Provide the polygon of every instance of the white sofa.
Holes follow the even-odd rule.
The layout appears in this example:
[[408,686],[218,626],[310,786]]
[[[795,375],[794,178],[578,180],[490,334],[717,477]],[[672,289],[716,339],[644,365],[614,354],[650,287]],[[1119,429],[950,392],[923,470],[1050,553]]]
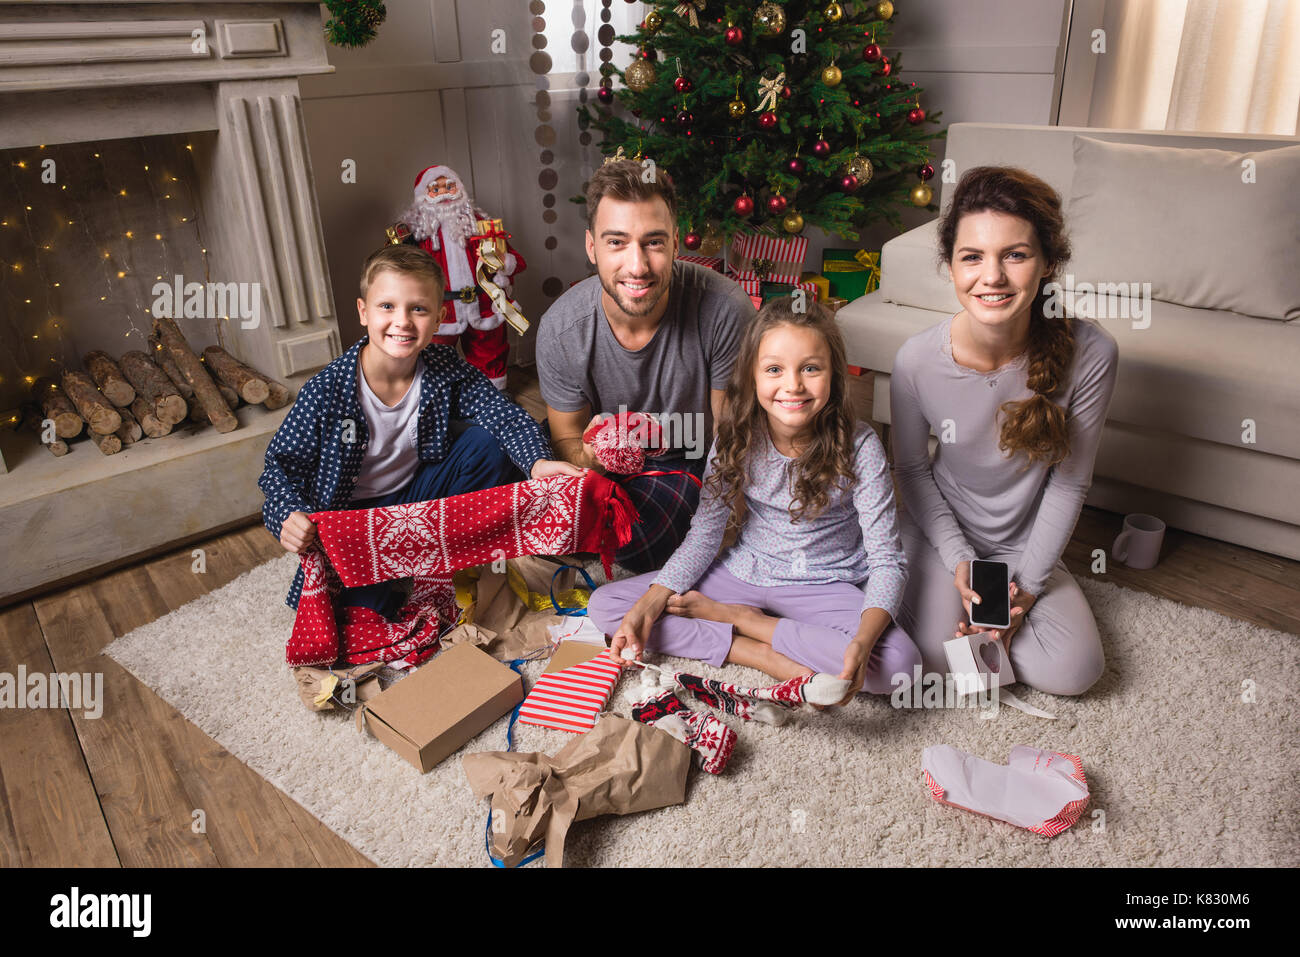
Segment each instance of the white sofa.
[[[1300,560],[1300,318],[1269,318],[1157,300],[1150,303],[1150,326],[1138,329],[1128,318],[1097,318],[1119,343],[1120,369],[1087,503],[1119,513],[1142,511],[1158,515],[1173,527]],[[875,372],[873,414],[882,424],[890,423],[889,376],[898,347],[913,334],[960,311],[947,271],[937,265],[937,219],[889,240],[883,248],[880,289],[842,308],[838,314],[847,343],[849,361]],[[1298,145],[1295,138],[970,123],[950,126],[945,150],[957,173],[978,165],[1011,165],[1027,169],[1051,184],[1066,203],[1068,229],[1077,135],[1108,142],[1244,153]],[[1169,212],[1142,202],[1137,218],[1153,243],[1173,244],[1176,256],[1215,263],[1216,250],[1176,248],[1187,237],[1169,234]],[[1287,262],[1300,277],[1299,242],[1254,280],[1281,285]],[[1300,195],[1283,196],[1275,215],[1300,223]],[[944,209],[955,185],[941,185],[940,207]],[[1072,229],[1076,262],[1080,257],[1080,237]],[[1202,197],[1186,195],[1185,203],[1198,204]],[[1223,235],[1224,245],[1238,237]]]

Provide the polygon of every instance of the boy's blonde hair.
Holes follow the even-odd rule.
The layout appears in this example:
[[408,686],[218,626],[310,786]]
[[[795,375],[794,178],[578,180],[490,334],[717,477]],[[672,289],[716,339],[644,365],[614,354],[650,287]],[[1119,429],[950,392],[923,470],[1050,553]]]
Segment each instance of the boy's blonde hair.
[[436,289],[435,301],[441,304],[446,288],[446,283],[441,266],[423,248],[407,244],[394,245],[389,244],[371,253],[364,262],[359,285],[361,298],[365,299],[371,284],[379,273],[386,270],[422,278],[432,283]]

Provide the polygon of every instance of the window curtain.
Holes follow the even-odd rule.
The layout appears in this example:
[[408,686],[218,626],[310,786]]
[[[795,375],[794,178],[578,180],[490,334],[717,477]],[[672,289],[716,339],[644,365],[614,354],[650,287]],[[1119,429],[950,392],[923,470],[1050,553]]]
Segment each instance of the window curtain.
[[[1102,21],[1107,50],[1096,55],[1087,126],[1119,128],[1296,135],[1300,111],[1300,0],[1106,0]],[[1091,25],[1076,21],[1073,30],[1093,30]]]

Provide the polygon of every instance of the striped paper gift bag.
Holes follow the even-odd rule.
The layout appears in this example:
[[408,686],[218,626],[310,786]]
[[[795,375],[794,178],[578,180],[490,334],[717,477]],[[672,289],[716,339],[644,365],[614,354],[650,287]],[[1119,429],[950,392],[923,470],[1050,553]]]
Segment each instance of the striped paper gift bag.
[[528,724],[579,733],[591,730],[598,715],[608,703],[620,673],[620,667],[610,657],[607,649],[579,641],[563,641],[550,663],[521,705],[518,721]]

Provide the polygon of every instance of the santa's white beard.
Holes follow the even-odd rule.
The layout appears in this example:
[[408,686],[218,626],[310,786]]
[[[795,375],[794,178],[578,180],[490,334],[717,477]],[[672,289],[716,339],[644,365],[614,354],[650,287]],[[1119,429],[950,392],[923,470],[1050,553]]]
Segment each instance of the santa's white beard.
[[471,202],[462,196],[449,195],[438,199],[423,197],[417,200],[401,215],[401,221],[411,228],[413,236],[420,242],[433,236],[435,248],[440,248],[436,236],[439,229],[443,231],[443,241],[457,247],[463,247],[470,236],[476,235],[474,208]]

